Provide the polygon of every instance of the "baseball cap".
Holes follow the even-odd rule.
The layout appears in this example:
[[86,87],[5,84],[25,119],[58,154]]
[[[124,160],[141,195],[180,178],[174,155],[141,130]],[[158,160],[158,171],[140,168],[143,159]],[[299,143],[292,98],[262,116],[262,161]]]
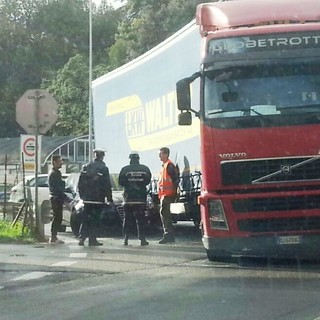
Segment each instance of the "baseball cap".
[[131,151],[129,155],[129,159],[130,158],[134,157],[139,158],[139,154],[138,151]]
[[92,151],[95,153],[103,153],[103,155],[106,151],[102,148],[96,148]]

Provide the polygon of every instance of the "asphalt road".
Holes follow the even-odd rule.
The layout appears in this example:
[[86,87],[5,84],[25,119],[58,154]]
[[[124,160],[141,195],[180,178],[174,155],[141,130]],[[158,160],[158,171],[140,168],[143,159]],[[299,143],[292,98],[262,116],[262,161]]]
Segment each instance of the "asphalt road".
[[244,259],[227,262],[209,262],[206,258],[198,231],[189,225],[178,227],[176,244],[161,245],[157,242],[159,235],[149,236],[150,246],[141,247],[138,240],[131,240],[129,247],[124,247],[119,236],[98,239],[104,243],[104,247],[79,247],[76,240],[70,232],[60,236],[67,242],[63,245],[38,244],[34,245],[0,245],[0,320],[51,319],[98,319],[150,319],[199,319],[204,318],[218,320],[270,319],[285,320],[320,320],[320,265],[315,262],[287,261],[270,261],[259,259]]

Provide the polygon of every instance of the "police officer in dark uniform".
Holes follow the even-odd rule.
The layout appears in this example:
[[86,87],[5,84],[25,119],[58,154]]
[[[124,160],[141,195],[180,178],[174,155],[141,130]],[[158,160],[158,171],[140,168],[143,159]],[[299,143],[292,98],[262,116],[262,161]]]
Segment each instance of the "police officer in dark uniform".
[[65,183],[62,179],[61,173],[59,169],[62,167],[63,161],[59,155],[53,155],[51,160],[52,164],[52,169],[48,175],[48,183],[50,196],[50,200],[53,214],[53,217],[51,227],[51,236],[50,243],[56,244],[60,244],[65,243],[57,238],[57,234],[61,225],[63,217],[63,205],[66,201],[68,203],[72,201],[65,193]]
[[89,246],[100,246],[104,244],[97,241],[97,234],[99,223],[100,214],[105,204],[105,197],[113,205],[112,193],[109,170],[103,161],[106,152],[102,149],[94,149],[94,160],[90,163],[84,165],[80,173],[78,188],[80,197],[84,203],[84,211],[85,217],[80,229],[80,238],[79,245],[83,246],[86,239],[89,238]]
[[138,237],[141,241],[141,245],[148,245],[149,243],[145,237],[145,221],[146,199],[147,193],[146,186],[150,183],[151,177],[151,173],[149,168],[139,162],[140,158],[138,152],[132,151],[129,156],[130,164],[122,168],[119,175],[119,184],[124,187],[124,210],[125,216],[123,226],[124,245],[128,245],[129,234],[133,231],[133,225],[136,223],[138,233]]

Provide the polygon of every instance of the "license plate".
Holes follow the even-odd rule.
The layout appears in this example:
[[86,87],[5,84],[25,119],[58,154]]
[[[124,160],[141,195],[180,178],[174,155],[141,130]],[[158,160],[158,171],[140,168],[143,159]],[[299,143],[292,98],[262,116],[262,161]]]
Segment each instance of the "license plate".
[[301,243],[301,239],[300,236],[279,236],[278,239],[278,243],[279,245],[283,245],[300,244]]

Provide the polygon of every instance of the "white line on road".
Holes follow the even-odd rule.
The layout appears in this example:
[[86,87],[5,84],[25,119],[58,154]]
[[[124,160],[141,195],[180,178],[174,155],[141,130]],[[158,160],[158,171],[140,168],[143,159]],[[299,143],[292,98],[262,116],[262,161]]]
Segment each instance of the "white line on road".
[[87,253],[83,252],[85,253],[70,253],[70,258],[83,258],[87,257]]
[[11,281],[28,280],[36,279],[40,278],[53,274],[53,272],[43,272],[39,271],[37,272],[33,272],[27,273],[25,274],[12,279]]
[[78,262],[76,261],[63,261],[50,265],[53,266],[70,266]]
[[69,245],[70,250],[83,250],[83,246],[73,245]]

